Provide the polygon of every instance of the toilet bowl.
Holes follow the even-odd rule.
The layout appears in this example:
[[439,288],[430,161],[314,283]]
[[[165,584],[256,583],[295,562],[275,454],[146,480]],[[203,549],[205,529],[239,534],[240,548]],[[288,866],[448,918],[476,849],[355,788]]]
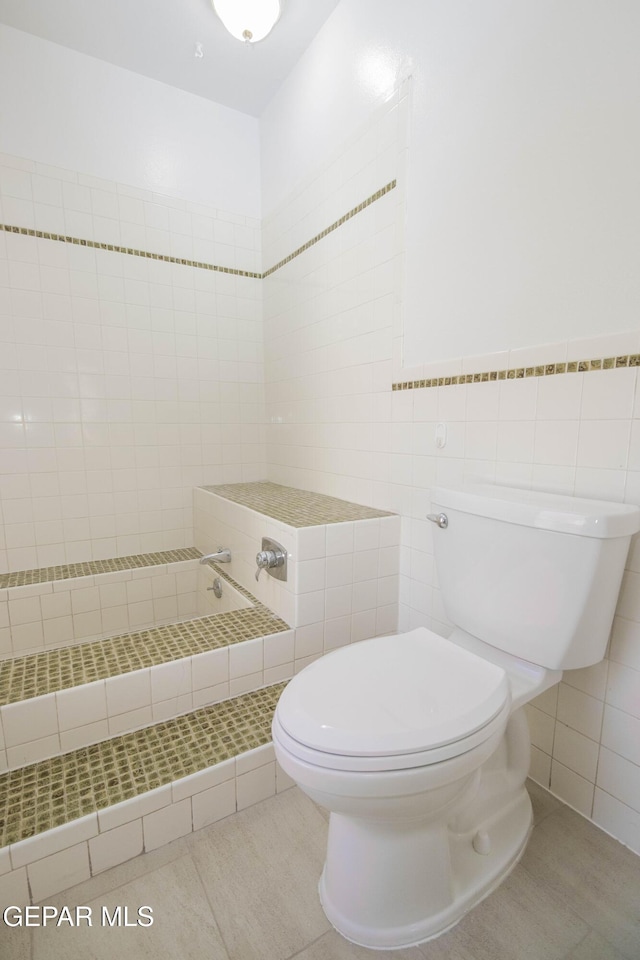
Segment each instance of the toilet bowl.
[[439,522],[434,547],[445,607],[455,627],[446,639],[424,627],[343,647],[315,661],[290,681],[277,704],[272,727],[274,749],[280,765],[307,795],[330,811],[327,857],[319,886],[321,903],[330,922],[346,939],[370,948],[391,949],[423,942],[446,931],[502,881],[523,853],[532,825],[531,803],[524,785],[529,765],[529,734],[522,706],[560,680],[563,667],[585,666],[603,657],[631,535],[640,528],[639,508],[494,487],[476,487],[456,491],[436,490],[433,500]]
[[[327,917],[343,936],[364,946],[387,949],[421,942],[446,930],[491,889],[522,853],[531,825],[531,806],[523,784],[528,764],[528,730],[512,718],[513,687],[523,699],[519,676],[421,627],[409,633],[367,640],[336,650],[307,667],[283,692],[274,718],[272,737],[279,764],[307,795],[331,812],[327,858],[320,884],[320,898]],[[511,750],[504,750],[501,789],[510,776],[517,790],[501,790],[506,807],[500,839],[489,834],[489,824],[496,824],[496,772],[490,798],[480,787],[480,771],[501,750],[509,722]],[[528,684],[531,697],[557,680],[555,674],[541,670]],[[490,808],[482,823],[469,815],[469,805]],[[460,878],[469,879],[463,890]]]

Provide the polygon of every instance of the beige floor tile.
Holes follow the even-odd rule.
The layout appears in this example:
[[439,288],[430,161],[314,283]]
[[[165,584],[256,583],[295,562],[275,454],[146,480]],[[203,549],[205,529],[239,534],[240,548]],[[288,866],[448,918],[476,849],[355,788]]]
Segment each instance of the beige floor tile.
[[194,834],[188,841],[232,960],[284,960],[302,949],[330,929],[319,902],[316,886],[323,866],[326,841],[326,823],[312,803],[296,787]]
[[598,934],[592,931],[587,936],[583,941],[568,954],[565,960],[625,960],[625,956]]
[[[378,956],[384,960],[385,956],[391,960],[423,960],[423,954],[419,948],[415,947],[389,952],[374,951],[351,943],[332,930],[295,955],[295,960],[375,960]],[[458,959],[452,956],[452,960]]]
[[7,929],[3,923],[0,932],[0,957],[4,960],[31,960],[31,930],[20,928]]
[[[213,960],[229,960],[206,896],[191,857],[185,856],[88,904],[92,908],[93,926],[72,928],[36,928],[33,932],[33,960],[114,960],[118,958],[134,958],[138,960]],[[130,923],[137,918],[139,906],[150,906],[153,911],[154,925],[143,927],[112,927],[100,925],[100,916],[103,905],[112,913],[117,905],[128,906]]]
[[78,904],[83,905],[104,897],[116,889],[146,876],[166,865],[185,856],[188,852],[185,838],[180,838],[165,846],[137,857],[125,863],[112,868],[60,894],[47,898],[47,903],[60,908],[64,905],[73,906]]
[[538,824],[548,815],[562,808],[563,803],[535,782],[529,779],[526,784],[532,803],[534,820],[534,824]]
[[294,788],[187,837],[114,868],[47,901],[58,907],[90,904],[98,918],[101,906],[127,905],[134,917],[139,906],[151,905],[156,923],[151,928],[102,929],[97,919],[92,929],[7,929],[0,925],[0,959],[5,960],[238,960],[367,960],[376,956],[412,960],[636,960],[640,955],[640,859],[535,785],[529,784],[538,823],[522,862],[505,882],[448,934],[419,947],[381,954],[350,944],[331,929],[318,903],[317,884],[324,859],[327,823],[320,809]]
[[536,881],[522,868],[517,867],[498,889],[472,911],[451,932],[421,947],[426,960],[518,960],[560,960],[585,937],[589,930],[588,926],[544,888],[544,883]]
[[559,902],[564,903],[629,960],[637,960],[640,954],[640,861],[637,856],[573,811],[564,806],[547,818],[535,829],[522,861],[523,868]]

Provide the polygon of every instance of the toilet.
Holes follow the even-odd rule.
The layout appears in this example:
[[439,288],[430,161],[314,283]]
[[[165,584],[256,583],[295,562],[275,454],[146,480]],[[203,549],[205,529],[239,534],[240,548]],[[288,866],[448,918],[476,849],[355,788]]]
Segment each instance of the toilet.
[[433,491],[434,556],[446,614],[454,627],[446,639],[423,627],[404,633],[362,641],[333,651],[302,670],[283,691],[273,719],[273,742],[278,763],[308,796],[330,812],[326,861],[318,888],[323,909],[336,930],[354,943],[376,949],[394,949],[423,942],[444,933],[502,881],[523,854],[532,825],[531,803],[524,784],[529,768],[529,735],[523,705],[561,680],[563,670],[590,666],[604,657],[631,537],[640,527],[638,507],[485,484]]

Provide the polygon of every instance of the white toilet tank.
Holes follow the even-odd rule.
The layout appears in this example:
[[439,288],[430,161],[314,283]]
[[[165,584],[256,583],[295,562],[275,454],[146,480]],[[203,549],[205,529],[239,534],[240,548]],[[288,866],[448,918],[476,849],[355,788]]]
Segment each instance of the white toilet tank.
[[485,484],[453,489],[434,489],[432,499],[433,512],[447,514],[447,526],[434,529],[436,567],[448,618],[458,627],[489,644],[522,659],[552,669],[576,669],[598,662],[604,657],[632,534],[640,530],[640,509],[634,506]]

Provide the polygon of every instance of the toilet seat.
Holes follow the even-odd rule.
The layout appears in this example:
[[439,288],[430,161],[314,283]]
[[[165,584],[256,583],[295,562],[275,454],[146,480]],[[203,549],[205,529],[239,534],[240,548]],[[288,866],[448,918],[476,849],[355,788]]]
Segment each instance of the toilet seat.
[[316,661],[291,680],[281,696],[274,719],[273,736],[290,754],[308,763],[337,770],[383,771],[425,766],[460,755],[483,743],[506,722],[510,711],[510,686],[505,670],[421,627],[408,633],[366,640],[337,650]]

